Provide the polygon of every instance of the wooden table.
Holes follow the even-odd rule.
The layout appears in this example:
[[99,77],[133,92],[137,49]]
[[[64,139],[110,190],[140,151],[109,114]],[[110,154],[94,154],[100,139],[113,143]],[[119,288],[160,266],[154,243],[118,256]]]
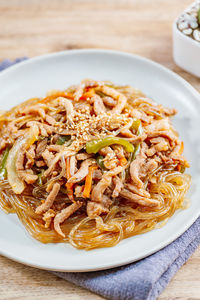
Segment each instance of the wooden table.
[[[192,0],[102,0],[98,1],[90,0],[0,0],[0,60],[6,58],[13,58],[26,55],[30,57],[50,52],[78,48],[97,48],[116,49],[145,56],[166,66],[179,74],[187,80],[200,91],[200,80],[185,72],[175,65],[172,58],[172,38],[171,29],[173,20]],[[57,277],[47,272],[25,266],[11,261],[4,257],[0,257],[0,299],[88,299],[104,299]],[[200,250],[199,248],[189,261],[179,271],[159,298],[163,300],[172,299],[200,299]]]

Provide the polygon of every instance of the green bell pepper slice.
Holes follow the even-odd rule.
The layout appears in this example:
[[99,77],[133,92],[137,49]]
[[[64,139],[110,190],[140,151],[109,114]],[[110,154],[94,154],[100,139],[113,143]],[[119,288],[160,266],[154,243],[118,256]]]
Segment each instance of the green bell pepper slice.
[[104,157],[100,155],[100,156],[97,157],[96,160],[97,163],[102,170],[105,170],[106,169],[104,165],[103,158],[104,160]]
[[134,119],[132,124],[131,129],[135,131],[136,135],[140,135],[142,133],[142,129],[141,120],[137,119]]
[[43,170],[42,168],[41,173],[38,174],[38,177],[37,182],[40,187],[43,185],[43,181],[44,169]]
[[67,136],[60,136],[57,141],[56,144],[57,145],[61,145],[66,144],[64,143],[70,141],[71,137],[70,135],[65,135]]
[[103,138],[102,138],[98,140],[92,140],[86,143],[86,151],[88,154],[95,153],[95,154],[101,149],[107,146],[113,145],[114,144],[118,144],[123,146],[127,152],[134,152],[134,146],[128,141],[122,138],[111,136]]
[[9,152],[9,148],[6,148],[6,149],[3,154],[0,166],[0,176],[1,178],[5,178],[7,177],[7,173],[6,164]]
[[200,26],[200,8],[197,13],[198,19],[198,23]]

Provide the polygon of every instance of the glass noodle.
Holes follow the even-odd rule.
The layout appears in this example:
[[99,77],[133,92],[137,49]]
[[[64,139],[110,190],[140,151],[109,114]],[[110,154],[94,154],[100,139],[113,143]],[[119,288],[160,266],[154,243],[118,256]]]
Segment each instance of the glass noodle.
[[38,199],[32,196],[32,191],[27,190],[25,195],[15,195],[11,190],[9,184],[5,181],[0,181],[0,205],[3,210],[8,213],[16,213],[23,224],[32,236],[41,242],[48,243],[69,242],[76,248],[89,250],[94,248],[115,246],[122,239],[147,232],[158,226],[161,221],[169,219],[177,209],[182,209],[186,208],[185,195],[190,185],[191,181],[190,175],[177,172],[172,172],[168,174],[160,169],[157,175],[160,179],[159,183],[152,186],[150,193],[152,198],[159,199],[162,204],[158,209],[143,207],[136,207],[132,204],[127,202],[114,205],[106,216],[99,216],[93,219],[86,216],[84,210],[80,213],[72,216],[61,225],[62,231],[66,233],[66,238],[63,238],[57,234],[53,228],[45,228],[41,217],[37,215],[34,211],[37,205],[37,202],[41,201],[41,197]]

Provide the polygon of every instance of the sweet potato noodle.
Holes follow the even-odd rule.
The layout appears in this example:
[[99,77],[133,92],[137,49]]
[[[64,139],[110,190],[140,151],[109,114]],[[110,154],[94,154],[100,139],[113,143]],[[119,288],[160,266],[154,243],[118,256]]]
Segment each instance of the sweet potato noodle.
[[164,225],[177,209],[187,208],[186,194],[189,188],[191,181],[190,175],[184,173],[189,164],[182,154],[184,146],[177,133],[172,126],[171,117],[176,114],[176,110],[163,107],[147,97],[140,91],[130,86],[121,86],[105,81],[87,80],[82,81],[80,85],[70,87],[63,91],[50,91],[45,98],[33,98],[15,107],[7,112],[2,112],[0,119],[0,128],[1,132],[0,143],[1,162],[0,169],[0,208],[7,213],[15,213],[32,236],[43,243],[51,243],[68,242],[76,248],[89,250],[94,248],[115,246],[122,239],[143,233]]

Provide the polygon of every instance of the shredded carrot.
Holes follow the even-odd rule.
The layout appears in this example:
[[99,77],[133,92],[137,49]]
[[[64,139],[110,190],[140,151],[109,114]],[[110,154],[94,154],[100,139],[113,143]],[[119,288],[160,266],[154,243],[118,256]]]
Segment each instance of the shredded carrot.
[[126,165],[127,163],[127,159],[124,157],[120,158],[119,159],[119,165],[122,166]]
[[181,165],[179,165],[181,164],[177,165],[177,171],[179,171],[180,173],[181,169]]
[[97,169],[97,166],[90,166],[89,169],[88,175],[86,176],[85,185],[83,192],[83,197],[85,198],[89,198],[92,186],[92,176],[95,169]]
[[81,96],[80,100],[87,100],[85,99],[90,98],[94,96],[95,92],[96,91],[92,88],[86,92]]
[[179,150],[179,154],[182,154],[184,149],[184,143],[185,142],[181,141],[180,149]]
[[74,201],[73,188],[74,183],[73,185],[73,183],[69,183],[67,182],[66,184],[67,194],[70,200],[73,201]]
[[67,157],[66,160],[66,177],[68,181],[70,177],[71,177],[70,170],[70,157]]

